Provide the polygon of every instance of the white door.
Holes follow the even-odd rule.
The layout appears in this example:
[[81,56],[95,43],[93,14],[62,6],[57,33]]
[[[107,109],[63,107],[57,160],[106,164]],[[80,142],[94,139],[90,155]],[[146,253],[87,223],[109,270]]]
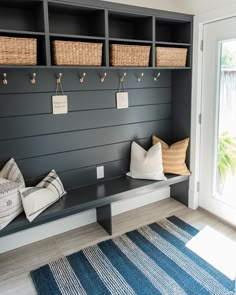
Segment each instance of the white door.
[[202,101],[202,115],[201,138],[200,173],[200,183],[199,206],[226,220],[231,223],[236,225],[236,177],[233,170],[236,169],[236,68],[236,17],[205,24],[203,30],[203,50]]

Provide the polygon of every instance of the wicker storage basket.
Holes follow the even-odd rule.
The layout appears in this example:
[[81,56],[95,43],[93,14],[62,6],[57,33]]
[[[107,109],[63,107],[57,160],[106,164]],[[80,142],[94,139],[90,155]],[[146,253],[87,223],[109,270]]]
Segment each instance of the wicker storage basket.
[[110,54],[110,61],[112,66],[149,66],[149,62],[150,52],[151,47],[149,46],[129,45],[113,44],[109,47],[111,47]]
[[180,48],[160,47],[156,47],[156,66],[163,67],[185,67],[186,65],[187,53],[187,49],[185,48]]
[[3,65],[36,65],[37,63],[37,40],[32,38],[20,38],[0,36],[0,64]]
[[73,41],[60,41],[56,40],[52,42],[53,49],[54,65],[67,65],[90,66],[101,66],[102,62],[102,51],[103,43],[93,43]]

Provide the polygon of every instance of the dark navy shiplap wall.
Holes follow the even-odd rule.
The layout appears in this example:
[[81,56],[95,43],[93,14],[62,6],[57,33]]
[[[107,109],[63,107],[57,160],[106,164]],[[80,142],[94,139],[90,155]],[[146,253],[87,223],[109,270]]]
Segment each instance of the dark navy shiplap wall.
[[[127,70],[127,76],[125,82],[126,89],[129,93],[129,109],[116,110],[115,94],[118,90],[119,78],[124,71],[118,70],[107,70],[107,77],[104,83],[100,83],[100,76],[104,72],[101,70],[89,69],[85,71],[87,75],[83,84],[79,83],[79,77],[83,72],[76,69],[51,69],[7,69],[8,81],[8,86],[0,85],[0,168],[11,157],[15,158],[26,180],[28,185],[34,185],[53,168],[58,172],[67,190],[97,182],[96,175],[96,166],[105,165],[105,177],[102,181],[123,175],[129,170],[130,146],[133,140],[137,141],[145,148],[151,147],[151,134],[155,134],[168,141],[172,139],[171,93],[172,77],[171,71],[167,70],[161,71],[160,80],[156,82],[152,79],[156,71],[144,70],[143,82],[138,82],[136,77],[140,75],[141,70]],[[56,84],[56,78],[60,71],[63,75],[62,83],[65,94],[68,95],[69,113],[61,115],[52,115],[51,96],[55,94]],[[37,85],[31,85],[30,80],[33,71],[37,73]]]

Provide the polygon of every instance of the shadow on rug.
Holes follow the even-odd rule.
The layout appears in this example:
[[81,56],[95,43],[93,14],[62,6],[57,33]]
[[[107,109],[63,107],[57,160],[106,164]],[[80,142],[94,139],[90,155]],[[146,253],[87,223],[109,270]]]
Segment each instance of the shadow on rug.
[[141,228],[112,239],[87,248],[51,263],[31,272],[31,276],[37,291],[41,295],[54,295],[61,294],[66,295],[79,294],[100,295],[113,294],[118,295],[138,294],[142,295],[163,294],[171,295],[178,294],[189,294],[201,295],[208,294],[221,295],[234,294],[234,282],[229,279],[186,247],[185,245],[192,237],[198,233],[196,229],[174,216],[159,222]]

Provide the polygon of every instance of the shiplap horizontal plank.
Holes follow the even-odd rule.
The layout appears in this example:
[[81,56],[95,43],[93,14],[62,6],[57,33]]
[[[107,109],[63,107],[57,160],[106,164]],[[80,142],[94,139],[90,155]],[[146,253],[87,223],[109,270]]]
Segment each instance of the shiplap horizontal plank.
[[[129,159],[123,159],[121,160],[115,161],[107,163],[102,163],[102,166],[104,166],[104,178],[100,179],[97,179],[96,170],[96,166],[92,166],[58,173],[64,185],[66,190],[71,190],[80,187],[103,182],[107,180],[120,177],[126,174],[129,170]],[[27,186],[34,186],[38,184],[42,180],[43,176],[34,179],[26,180]]]
[[171,115],[171,104],[162,104],[155,106],[151,105],[147,106],[139,106],[126,109],[116,110],[118,109],[110,109],[90,111],[72,112],[61,115],[39,115],[18,117],[0,118],[0,140],[24,137],[66,132],[70,131],[88,129],[129,124],[141,122],[169,119]]
[[[27,94],[22,94],[0,95],[0,117],[17,116],[41,114],[48,114],[52,113],[52,96],[55,93],[25,93]],[[85,91],[67,92],[68,100],[68,107],[69,111],[90,110],[109,108],[116,108],[116,90],[102,90],[100,91]],[[148,89],[132,89],[128,91],[129,95],[129,105],[132,106],[166,103],[171,103],[171,88],[150,88]]]
[[[16,161],[25,179],[36,178],[46,174],[52,169],[54,169],[58,172],[68,171],[73,169],[86,168],[84,167],[99,165],[103,163],[115,161],[125,159],[129,159],[130,153],[131,142],[125,142],[121,143],[87,149],[68,152],[39,157]],[[136,141],[146,149],[150,147],[151,143],[151,138],[140,140]]]
[[[96,165],[105,165],[105,178],[101,181],[125,175],[129,166],[130,146],[132,139],[141,142],[147,149],[151,144],[151,135],[154,133],[167,140],[171,138],[171,71],[161,71],[160,81],[153,81],[158,71],[140,70],[126,69],[125,88],[129,93],[129,109],[117,110],[115,95],[119,87],[119,79],[125,71],[120,69],[108,71],[105,82],[101,83],[100,78],[104,70],[67,68],[37,69],[36,84],[32,85],[30,81],[33,69],[28,68],[24,69],[7,69],[8,84],[0,88],[0,168],[11,157],[15,157],[23,173],[28,185],[34,185],[53,168],[59,172],[66,189],[70,189],[99,182],[96,178]],[[56,91],[56,79],[59,73],[62,73],[62,84],[64,91],[68,96],[69,113],[64,115],[52,115],[51,97]],[[78,81],[84,70],[87,74],[83,85]],[[144,76],[140,83],[136,78],[144,71]]]
[[[56,92],[56,80],[59,74],[62,73],[62,85],[65,93],[69,91],[96,90],[118,90],[119,86],[119,80],[124,72],[122,69],[107,71],[107,76],[103,84],[100,77],[104,72],[104,70],[99,70],[89,69],[79,70],[75,68],[60,68],[58,69],[37,69],[36,73],[37,75],[36,80],[36,84],[32,86],[31,81],[32,73],[36,71],[32,69],[8,69],[7,74],[8,84],[1,88],[1,94],[19,93],[33,93],[52,92]],[[161,75],[158,82],[152,78],[157,74],[157,71],[150,71],[150,69],[144,70],[127,70],[125,71],[127,74],[125,78],[125,86],[128,88],[140,88],[138,89],[154,87],[171,87],[171,71],[161,71]],[[84,83],[80,83],[80,78],[84,72],[87,74]],[[138,82],[138,77],[140,77],[141,72],[144,72],[144,77],[142,78],[142,82]]]
[[10,155],[17,160],[20,159],[33,157],[56,153],[87,148],[91,147],[104,145],[150,137],[155,134],[167,141],[170,138],[171,122],[170,120],[159,120],[161,121],[156,121],[133,124],[110,127],[94,129],[79,131],[47,135],[43,136],[31,137],[2,141],[0,145],[0,162],[7,161]]

